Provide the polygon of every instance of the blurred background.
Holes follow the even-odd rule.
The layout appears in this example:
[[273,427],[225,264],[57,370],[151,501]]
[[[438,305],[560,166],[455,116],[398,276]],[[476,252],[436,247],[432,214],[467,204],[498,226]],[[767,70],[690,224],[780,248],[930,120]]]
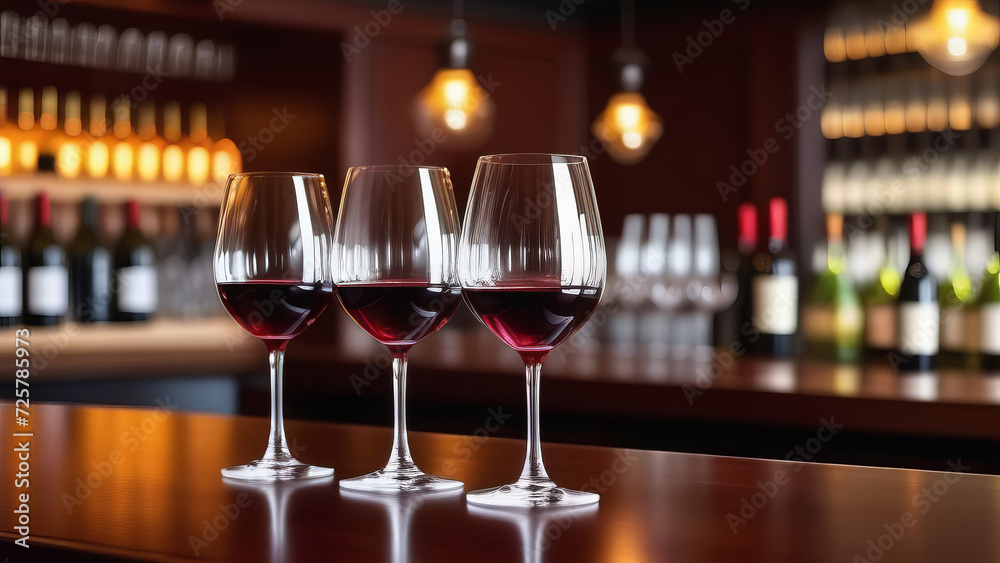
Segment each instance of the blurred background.
[[[609,252],[609,280],[602,305],[588,325],[547,360],[542,405],[546,440],[749,456],[944,469],[945,460],[960,458],[978,472],[1000,472],[1000,341],[1000,264],[992,237],[1000,187],[1000,73],[998,1],[927,0],[794,2],[777,0],[661,2],[624,0],[480,1],[185,0],[64,2],[8,2],[0,14],[0,182],[3,226],[4,268],[22,268],[51,243],[63,249],[69,284],[30,296],[53,312],[31,319],[10,292],[0,296],[2,327],[27,321],[32,326],[35,397],[45,401],[146,405],[168,398],[186,410],[266,416],[269,392],[264,347],[227,317],[216,294],[210,259],[225,178],[235,171],[292,170],[324,173],[335,206],[348,166],[391,163],[448,167],[460,209],[465,207],[477,155],[505,152],[573,153],[588,156]],[[469,452],[488,436],[523,437],[521,361],[464,309],[410,356],[410,428],[471,435]],[[287,417],[391,425],[389,356],[333,302],[317,323],[289,345],[286,374]],[[891,357],[899,338],[893,309],[914,243],[906,218],[927,213],[924,264],[937,280],[942,326],[932,369],[902,374]],[[743,327],[753,326],[752,281],[780,256],[797,268],[787,346],[752,346]],[[128,319],[98,298],[103,288],[81,282],[80,268],[109,268],[121,251],[156,271]],[[819,449],[793,453],[833,420],[844,427]],[[0,357],[13,361],[12,345]]]

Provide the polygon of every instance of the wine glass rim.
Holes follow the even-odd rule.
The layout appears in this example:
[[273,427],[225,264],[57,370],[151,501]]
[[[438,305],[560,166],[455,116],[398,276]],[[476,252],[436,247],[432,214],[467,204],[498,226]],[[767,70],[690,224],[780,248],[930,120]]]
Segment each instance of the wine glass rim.
[[568,154],[548,153],[538,153],[524,152],[522,153],[503,153],[479,156],[479,161],[499,165],[522,166],[536,166],[540,165],[545,166],[553,164],[587,164],[586,156]]
[[428,165],[413,165],[406,163],[408,164],[379,164],[371,165],[351,166],[348,171],[357,170],[386,171],[390,170],[413,169],[442,170],[448,171],[447,167]]
[[229,178],[248,177],[316,177],[320,178],[324,177],[321,173],[303,172],[271,171],[260,171],[258,172],[244,172],[231,174]]

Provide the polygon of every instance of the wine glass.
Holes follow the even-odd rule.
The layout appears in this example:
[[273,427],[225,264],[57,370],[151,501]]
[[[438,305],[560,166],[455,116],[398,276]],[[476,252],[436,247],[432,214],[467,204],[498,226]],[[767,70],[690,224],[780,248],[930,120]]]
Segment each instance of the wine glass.
[[581,505],[599,501],[599,495],[560,488],[548,477],[542,459],[539,431],[539,390],[541,365],[548,353],[575,333],[585,323],[598,306],[606,280],[606,255],[601,225],[588,165],[585,157],[543,154],[511,154],[480,157],[474,176],[459,251],[459,271],[467,303],[491,331],[520,354],[525,364],[528,402],[527,450],[521,476],[515,483],[467,494],[468,503],[514,507]]
[[352,167],[347,174],[334,237],[333,252],[337,293],[347,313],[369,334],[387,347],[392,358],[394,401],[394,438],[389,460],[383,468],[370,474],[340,481],[342,489],[393,492],[404,491],[437,491],[461,488],[464,483],[423,473],[411,459],[407,438],[405,400],[407,353],[416,342],[441,328],[456,311],[461,301],[461,289],[456,268],[459,221],[448,169],[425,166],[387,165]]
[[333,219],[330,203],[323,175],[277,172],[233,174],[229,177],[222,205],[214,258],[214,269],[217,288],[225,309],[247,332],[263,341],[268,351],[271,380],[271,414],[268,446],[263,457],[246,465],[223,469],[222,474],[228,478],[270,481],[288,479],[325,477],[333,475],[334,469],[307,465],[296,460],[288,450],[283,424],[282,385],[284,352],[288,341],[309,326],[326,308],[332,297],[332,272],[330,254]]

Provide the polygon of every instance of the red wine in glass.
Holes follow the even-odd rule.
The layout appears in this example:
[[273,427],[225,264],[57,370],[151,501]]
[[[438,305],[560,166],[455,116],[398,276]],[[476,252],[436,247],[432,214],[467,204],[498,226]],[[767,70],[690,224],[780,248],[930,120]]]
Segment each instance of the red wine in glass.
[[332,294],[330,284],[293,281],[268,281],[218,283],[217,287],[224,306],[232,317],[250,334],[263,340],[288,340],[297,335],[313,323],[329,304]]
[[350,284],[337,286],[337,293],[347,313],[374,338],[387,346],[408,347],[444,326],[456,311],[461,301],[461,287],[435,284],[387,281],[374,284]]
[[540,286],[480,288],[466,289],[465,296],[470,306],[488,328],[502,340],[522,355],[527,355],[539,361],[552,349],[566,340],[588,319],[599,304],[602,292],[601,288],[575,287],[548,287]]

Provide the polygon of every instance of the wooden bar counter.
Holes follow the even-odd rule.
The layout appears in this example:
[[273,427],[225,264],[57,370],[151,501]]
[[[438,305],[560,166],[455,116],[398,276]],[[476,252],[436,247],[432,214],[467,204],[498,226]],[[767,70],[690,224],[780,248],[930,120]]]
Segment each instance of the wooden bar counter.
[[[443,562],[447,561],[758,562],[1000,562],[1000,477],[950,472],[963,466],[957,458],[938,472],[816,464],[553,444],[543,446],[550,475],[560,484],[601,492],[600,504],[589,508],[526,511],[482,509],[467,504],[461,492],[421,496],[393,496],[342,492],[333,479],[256,486],[222,481],[220,468],[252,460],[264,450],[267,420],[179,413],[165,396],[157,410],[33,404],[28,427],[15,426],[13,405],[0,405],[4,482],[0,490],[0,554],[12,561],[218,560],[233,561]],[[501,484],[517,477],[524,441],[413,432],[410,446],[423,469],[465,481],[466,491]],[[336,468],[336,478],[355,476],[382,466],[392,438],[388,429],[314,422],[288,421],[289,441],[302,460]],[[29,492],[29,550],[15,545],[17,494]],[[16,449],[28,439],[29,488],[15,489]],[[456,454],[455,444],[466,444],[467,455]],[[21,431],[33,432],[29,439],[11,435]]]

